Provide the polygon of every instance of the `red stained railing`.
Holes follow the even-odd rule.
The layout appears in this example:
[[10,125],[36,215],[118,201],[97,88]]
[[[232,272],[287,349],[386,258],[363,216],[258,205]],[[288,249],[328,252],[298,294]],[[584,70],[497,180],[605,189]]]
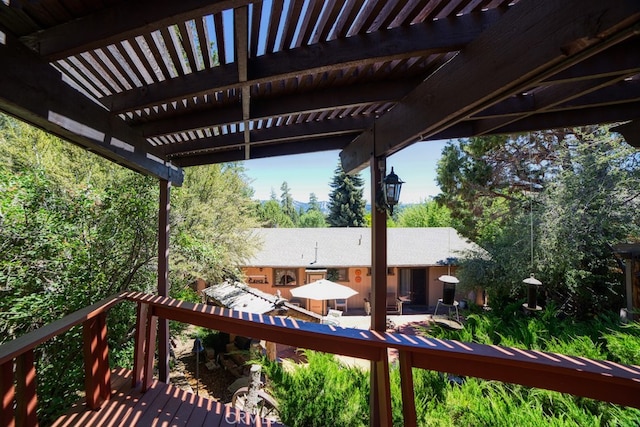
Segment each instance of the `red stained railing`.
[[138,313],[133,378],[134,384],[141,384],[143,391],[151,384],[155,350],[157,318],[164,318],[226,332],[298,347],[372,360],[386,389],[379,391],[389,404],[387,357],[387,348],[398,349],[403,394],[405,425],[414,427],[416,420],[411,369],[415,367],[560,391],[628,406],[640,407],[640,367],[543,352],[428,338],[402,334],[384,333],[303,322],[293,319],[238,312],[202,304],[194,304],[169,298],[137,293],[123,293],[75,313],[0,347],[0,391],[2,398],[0,426],[23,425],[36,425],[35,411],[37,399],[35,391],[35,370],[33,366],[33,349],[44,341],[82,322],[84,329],[84,347],[87,406],[97,408],[109,397],[110,387],[105,317],[107,310],[119,301],[128,300],[138,303]]

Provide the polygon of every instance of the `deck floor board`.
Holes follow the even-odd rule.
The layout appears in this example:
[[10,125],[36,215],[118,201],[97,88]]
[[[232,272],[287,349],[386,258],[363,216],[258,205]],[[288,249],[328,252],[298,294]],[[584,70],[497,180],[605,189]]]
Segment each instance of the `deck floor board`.
[[132,378],[131,371],[120,369],[114,369],[111,376],[112,392],[109,400],[97,411],[86,408],[84,401],[74,404],[67,414],[63,415],[52,424],[53,427],[128,426],[205,426],[209,427],[220,426],[283,426],[282,424],[266,420],[258,420],[219,402],[199,396],[170,385],[154,381],[149,389],[143,394],[139,388],[132,388]]

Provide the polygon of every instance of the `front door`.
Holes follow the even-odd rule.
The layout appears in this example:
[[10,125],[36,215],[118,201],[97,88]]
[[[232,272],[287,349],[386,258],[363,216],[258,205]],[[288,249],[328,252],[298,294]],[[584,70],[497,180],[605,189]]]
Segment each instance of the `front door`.
[[[322,315],[326,315],[325,308],[325,301],[309,299],[307,299],[306,309],[315,313]],[[305,284],[308,284],[326,278],[327,270],[323,269],[316,270],[306,270],[306,280]]]
[[411,279],[412,299],[412,303],[416,305],[427,305],[428,296],[427,287],[427,268],[416,268],[411,270]]

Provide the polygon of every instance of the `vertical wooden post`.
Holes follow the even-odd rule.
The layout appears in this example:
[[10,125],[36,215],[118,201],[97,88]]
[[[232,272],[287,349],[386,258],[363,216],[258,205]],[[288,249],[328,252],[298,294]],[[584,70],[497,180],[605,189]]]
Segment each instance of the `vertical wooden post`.
[[412,368],[412,353],[405,351],[400,351],[399,356],[401,384],[402,401],[403,407],[403,425],[406,427],[416,427],[417,423],[416,414],[415,397]]
[[14,364],[13,359],[0,365],[0,397],[2,406],[0,408],[0,427],[15,427],[15,414],[14,405],[15,397],[14,374]]
[[25,426],[37,426],[38,422],[36,413],[37,405],[36,380],[36,372],[34,364],[34,354],[32,349],[17,357],[16,362],[16,377],[17,381],[16,388],[16,424],[18,427]]
[[93,409],[99,409],[103,401],[109,399],[111,392],[106,323],[106,313],[102,313],[97,316],[83,323],[83,337],[84,343],[83,347],[84,355],[86,403],[88,408]]
[[[376,202],[382,179],[382,172],[379,163],[385,161],[384,157],[378,157],[372,156],[370,160],[371,181],[372,221],[372,253],[371,324],[371,329],[380,332],[386,332],[386,303],[387,281],[387,237],[386,212],[376,209]],[[380,356],[380,360],[371,361],[370,380],[371,391],[370,398],[370,426],[384,426],[392,424],[388,364],[388,357],[385,349],[384,354]]]
[[376,208],[376,199],[380,190],[381,180],[383,179],[379,164],[381,162],[385,162],[384,158],[371,157],[370,164],[371,173],[372,227],[372,282],[371,303],[372,307],[371,324],[371,329],[378,331],[386,331],[386,303],[387,281],[387,237],[386,212],[382,212]]
[[136,328],[134,354],[134,361],[132,379],[132,388],[136,387],[142,383],[144,376],[144,366],[146,346],[147,320],[148,316],[149,305],[144,303],[138,302],[137,309]]
[[[160,190],[158,238],[158,295],[163,296],[169,296],[169,291],[168,275],[169,263],[169,219],[171,182],[166,180],[160,180],[159,186]],[[158,369],[159,381],[169,383],[169,362],[170,354],[169,347],[170,343],[169,330],[169,323],[167,319],[158,319]]]
[[144,370],[142,384],[142,391],[145,392],[149,389],[153,381],[153,367],[155,354],[157,330],[157,317],[152,314],[152,310],[150,308],[147,313],[145,341]]

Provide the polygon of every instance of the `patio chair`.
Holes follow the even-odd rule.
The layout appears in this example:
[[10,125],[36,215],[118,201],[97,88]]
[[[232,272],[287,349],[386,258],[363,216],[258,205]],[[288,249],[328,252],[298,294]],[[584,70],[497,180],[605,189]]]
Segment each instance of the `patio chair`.
[[341,325],[340,324],[340,319],[343,313],[343,312],[339,310],[329,309],[328,314],[322,318],[322,324],[337,326]]
[[334,308],[337,310],[341,310],[346,313],[348,311],[347,308],[347,299],[335,299],[334,302]]

